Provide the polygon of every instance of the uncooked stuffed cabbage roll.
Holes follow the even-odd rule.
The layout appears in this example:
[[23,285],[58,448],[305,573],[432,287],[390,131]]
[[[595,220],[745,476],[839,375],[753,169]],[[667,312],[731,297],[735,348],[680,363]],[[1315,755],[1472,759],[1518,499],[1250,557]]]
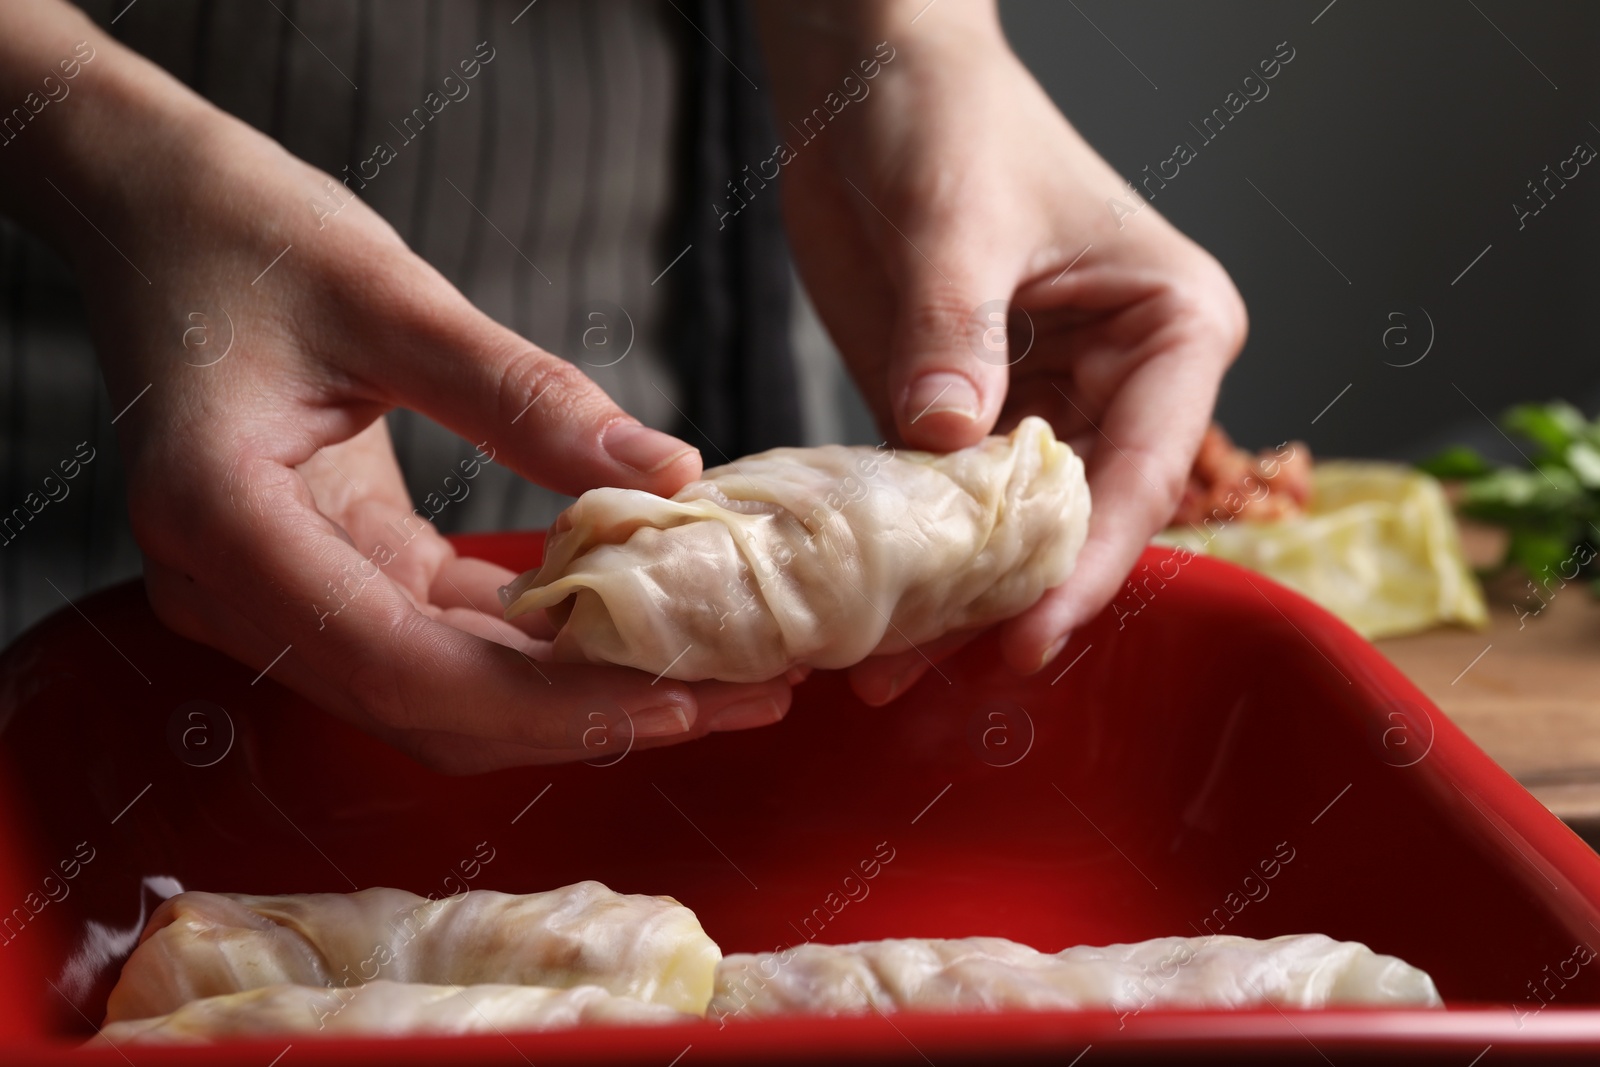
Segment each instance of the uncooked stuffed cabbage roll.
[[669,499],[636,490],[605,488],[588,491],[557,518],[542,564],[502,590],[508,618],[545,607],[558,628],[554,654],[560,660],[620,664],[683,680],[762,681],[799,665],[842,669],[871,655],[900,652],[955,630],[994,623],[1019,613],[1068,576],[1086,536],[1090,502],[1082,463],[1041,418],[1028,417],[1011,433],[947,455],[864,447],[778,448],[711,469]]
[[90,1046],[137,1044],[198,1044],[220,1039],[270,1036],[393,1036],[407,1034],[454,1035],[513,1031],[550,1030],[584,1026],[676,1023],[698,1018],[661,1005],[620,997],[591,984],[567,989],[495,984],[463,986],[377,981],[347,989],[289,984],[279,984],[192,1001],[165,1015],[114,1022],[104,1027]]
[[497,983],[555,987],[598,986],[610,993],[697,1014],[704,1012],[719,951],[690,910],[669,897],[617,894],[598,882],[588,881],[545,893],[520,896],[481,890],[435,900],[397,889],[376,888],[350,894],[258,896],[185,892],[168,899],[154,913],[108,1000],[107,1022],[168,1014],[192,1000],[284,983],[341,987],[379,980],[455,985]]
[[1307,933],[1260,940],[1234,936],[1173,937],[1102,947],[1076,946],[1053,955],[1001,938],[976,937],[957,940],[888,940],[837,946],[807,944],[775,953],[729,955],[717,966],[715,991],[707,1014],[714,1020],[794,1014],[828,1015],[897,1010],[945,1011],[1094,1009],[1133,1012],[1153,1007],[1206,1008],[1372,1006],[1438,1006],[1442,1003],[1429,975],[1394,957],[1376,954],[1364,945]]

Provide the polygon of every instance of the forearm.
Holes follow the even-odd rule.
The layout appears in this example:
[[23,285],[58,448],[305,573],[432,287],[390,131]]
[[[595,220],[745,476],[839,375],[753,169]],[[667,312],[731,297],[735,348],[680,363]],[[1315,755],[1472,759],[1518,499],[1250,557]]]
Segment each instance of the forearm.
[[0,3],[0,210],[77,262],[99,237],[94,233],[137,210],[139,188],[153,179],[158,165],[173,161],[219,120],[222,114],[151,63],[107,36],[76,8],[60,0]]

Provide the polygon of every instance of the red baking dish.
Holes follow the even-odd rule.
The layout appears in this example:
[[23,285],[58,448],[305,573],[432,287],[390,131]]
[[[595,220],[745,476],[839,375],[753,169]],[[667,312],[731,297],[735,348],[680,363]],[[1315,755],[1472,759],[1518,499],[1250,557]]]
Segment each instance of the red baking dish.
[[[46,620],[13,645],[0,662],[8,793],[0,821],[0,1060],[84,1063],[551,1063],[958,1062],[1345,1062],[1353,1058],[1483,1064],[1600,1057],[1600,962],[1576,963],[1578,946],[1600,946],[1600,859],[1468,740],[1364,640],[1303,598],[1228,564],[1150,549],[1133,594],[1078,633],[1054,666],[1033,679],[1009,675],[988,637],[939,667],[889,709],[862,706],[840,675],[819,672],[799,687],[789,718],[773,727],[569,765],[454,779],[430,773],[237,664],[162,629],[134,584],[102,592]],[[399,1041],[298,1038],[204,1048],[73,1051],[100,1019],[107,991],[158,895],[175,887],[260,893],[338,891],[385,884],[437,895],[469,886],[528,893],[592,877],[622,891],[672,894],[693,908],[726,952],[899,936],[1003,935],[1045,949],[1211,931],[1262,937],[1310,930],[1364,942],[1429,970],[1449,1011],[1173,1012],[861,1017]],[[522,569],[540,553],[536,534],[460,538],[463,551]],[[845,882],[875,858],[877,877]]]

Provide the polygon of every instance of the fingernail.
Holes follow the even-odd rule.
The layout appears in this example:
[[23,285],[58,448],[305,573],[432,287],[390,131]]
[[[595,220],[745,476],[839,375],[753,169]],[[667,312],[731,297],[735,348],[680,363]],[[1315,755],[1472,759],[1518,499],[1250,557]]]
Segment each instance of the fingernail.
[[913,424],[928,415],[940,413],[953,414],[969,421],[976,421],[981,407],[978,396],[970,381],[962,375],[948,372],[932,372],[924,375],[912,382],[906,392],[903,409],[907,421]]
[[914,665],[891,677],[887,693],[883,696],[879,706],[888,704],[897,698],[920,677],[920,669]]
[[713,732],[745,729],[767,725],[779,721],[783,716],[783,712],[771,697],[763,697],[733,704],[721,709],[712,717],[709,729]]
[[1070,630],[1056,641],[1047,649],[1039,663],[1037,670],[1041,670],[1052,662],[1063,650],[1072,637]]
[[691,720],[685,709],[678,705],[671,704],[662,706],[649,708],[632,713],[630,717],[634,736],[641,738],[669,736],[685,733],[690,729]]
[[650,474],[661,471],[684,456],[697,451],[678,439],[635,422],[619,420],[603,432],[602,445],[607,454],[614,460],[641,473]]

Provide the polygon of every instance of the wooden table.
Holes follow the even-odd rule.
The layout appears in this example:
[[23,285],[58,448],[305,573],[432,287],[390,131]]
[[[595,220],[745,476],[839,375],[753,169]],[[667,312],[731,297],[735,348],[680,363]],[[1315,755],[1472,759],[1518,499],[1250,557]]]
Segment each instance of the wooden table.
[[[1517,610],[1541,607],[1522,578],[1490,581],[1486,589],[1492,625],[1484,632],[1449,627],[1375,644],[1465,732],[1547,806],[1593,843],[1600,843],[1600,604],[1583,580],[1542,594],[1547,604],[1536,613],[1521,618]],[[1495,557],[1493,534],[1464,529],[1464,544],[1469,558],[1476,562]]]

